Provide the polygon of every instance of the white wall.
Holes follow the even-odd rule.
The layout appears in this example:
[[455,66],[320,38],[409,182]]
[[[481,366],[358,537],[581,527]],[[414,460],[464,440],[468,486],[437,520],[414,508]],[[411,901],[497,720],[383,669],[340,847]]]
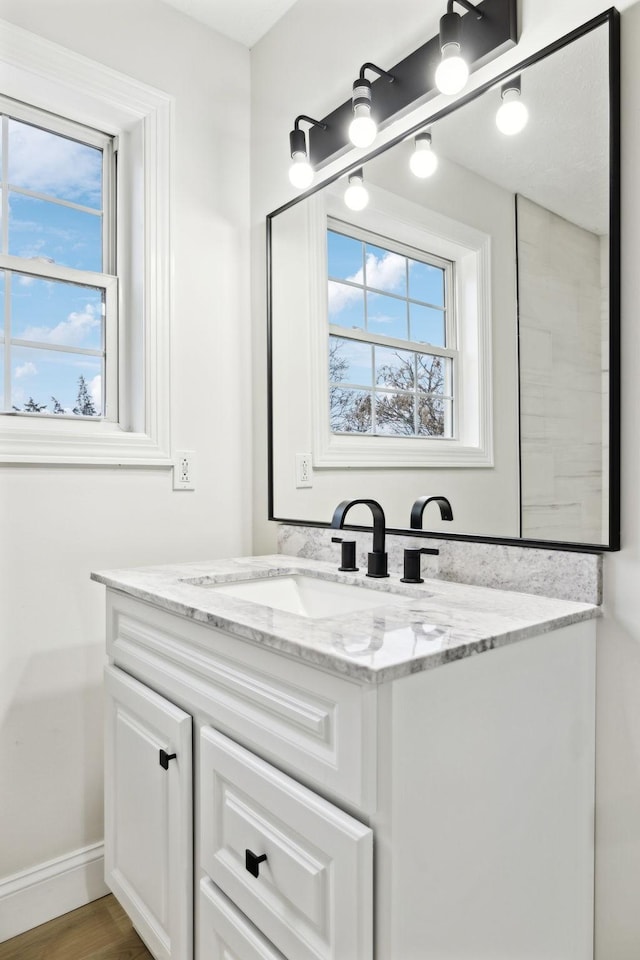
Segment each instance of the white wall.
[[102,839],[102,710],[101,673],[104,656],[104,589],[88,580],[92,569],[250,553],[249,342],[248,262],[249,248],[249,52],[156,0],[0,0],[0,17],[175,95],[174,211],[173,230],[175,308],[172,332],[172,439],[174,447],[197,451],[197,489],[174,494],[169,469],[0,466],[0,766],[0,878]]
[[522,536],[531,539],[554,539],[568,542],[599,543],[608,541],[608,527],[603,525],[603,412],[608,411],[608,393],[603,400],[603,305],[608,304],[608,288],[602,293],[602,238],[524,197],[518,197],[518,251],[522,492]]
[[[640,911],[636,908],[640,886],[640,579],[640,500],[637,494],[640,471],[640,435],[636,410],[640,409],[640,378],[636,375],[640,346],[637,305],[640,300],[640,221],[635,211],[640,200],[640,131],[636,122],[640,111],[640,6],[628,0],[616,3],[623,12],[623,151],[622,202],[623,452],[622,498],[624,547],[620,553],[605,558],[606,619],[599,628],[598,667],[597,913],[596,932],[597,960],[637,960],[640,953]],[[347,98],[360,63],[371,60],[387,67],[435,33],[444,4],[419,0],[352,0],[347,3],[323,0],[301,0],[252,51],[252,215],[254,359],[255,552],[274,548],[276,526],[266,523],[266,428],[264,215],[295,195],[287,182],[288,132],[297,113],[321,117]],[[520,0],[522,38],[517,48],[504,56],[497,67],[490,65],[475,75],[479,81],[530,54],[608,7],[604,0]]]

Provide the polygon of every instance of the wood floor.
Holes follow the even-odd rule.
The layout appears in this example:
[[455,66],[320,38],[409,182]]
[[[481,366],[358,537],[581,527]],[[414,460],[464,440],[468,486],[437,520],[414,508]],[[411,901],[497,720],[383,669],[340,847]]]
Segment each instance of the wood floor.
[[19,936],[0,944],[0,960],[153,960],[133,928],[130,921],[113,896],[109,895],[33,929]]

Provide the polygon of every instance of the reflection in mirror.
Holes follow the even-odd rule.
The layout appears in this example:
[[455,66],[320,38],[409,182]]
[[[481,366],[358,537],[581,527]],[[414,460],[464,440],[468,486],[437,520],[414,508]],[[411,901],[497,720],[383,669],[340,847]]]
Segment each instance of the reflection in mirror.
[[[389,528],[408,529],[411,504],[422,495],[444,495],[452,504],[455,520],[443,524],[437,512],[425,519],[425,529],[442,534],[596,545],[609,544],[609,449],[610,237],[610,168],[609,29],[606,21],[421,129],[432,139],[413,135],[381,152],[362,167],[369,203],[357,213],[344,204],[346,176],[274,214],[271,220],[272,517],[327,524],[339,500],[371,497],[383,503]],[[438,156],[429,176],[416,176],[415,149]],[[313,463],[310,477],[301,477],[296,467],[301,453]],[[370,523],[354,511],[353,524]]]

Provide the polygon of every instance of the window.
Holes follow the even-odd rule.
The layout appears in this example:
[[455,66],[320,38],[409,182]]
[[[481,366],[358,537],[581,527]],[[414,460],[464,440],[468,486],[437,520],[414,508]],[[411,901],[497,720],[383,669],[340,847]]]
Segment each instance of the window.
[[342,232],[335,223],[327,232],[330,421],[332,433],[363,434],[421,438],[453,436],[454,408],[453,387],[456,363],[454,302],[452,294],[453,263],[356,230]]
[[309,199],[305,212],[310,250],[290,276],[290,300],[303,296],[299,278],[309,277],[309,343],[308,380],[314,468],[374,468],[489,467],[493,465],[492,378],[491,236],[478,229],[378,187],[368,207],[346,219],[340,186]]
[[0,329],[0,410],[29,416],[102,417],[117,421],[117,300],[113,256],[115,232],[114,204],[113,137],[4,99],[0,124],[2,238],[0,250],[0,303],[4,325]]
[[[0,463],[75,463],[170,467],[171,171],[173,97],[4,21],[0,33],[0,65],[6,145],[1,173],[3,214],[0,260],[4,313],[0,326]],[[47,144],[47,149],[29,149],[29,165],[17,170],[12,148],[17,132]],[[58,152],[65,175],[55,183],[47,166]],[[86,178],[83,190],[78,184],[78,173]]]

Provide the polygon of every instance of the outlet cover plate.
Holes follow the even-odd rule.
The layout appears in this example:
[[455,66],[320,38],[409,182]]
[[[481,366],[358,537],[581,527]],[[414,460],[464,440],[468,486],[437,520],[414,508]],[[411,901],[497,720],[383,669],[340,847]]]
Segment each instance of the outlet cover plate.
[[187,450],[175,451],[174,457],[173,474],[173,490],[195,490],[195,452]]

